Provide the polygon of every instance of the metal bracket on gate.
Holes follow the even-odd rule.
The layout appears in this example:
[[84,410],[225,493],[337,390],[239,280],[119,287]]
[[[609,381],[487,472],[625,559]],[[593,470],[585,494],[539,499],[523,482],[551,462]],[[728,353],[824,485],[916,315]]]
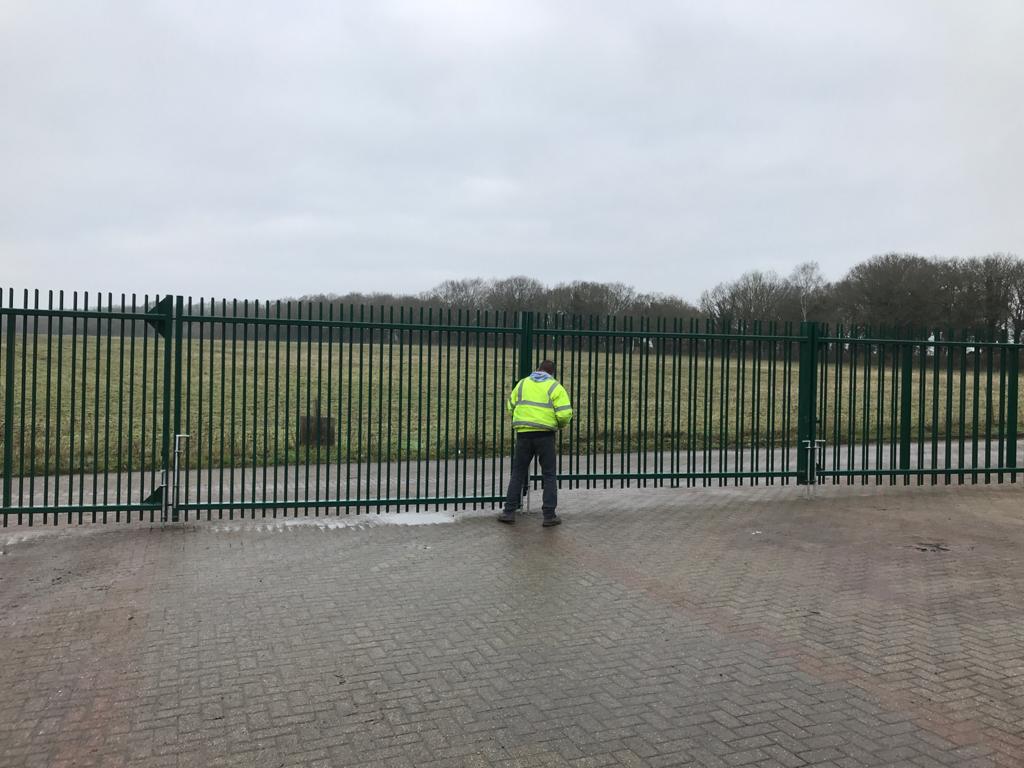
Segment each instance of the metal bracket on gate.
[[169,294],[152,307],[146,311],[146,318],[145,322],[153,328],[162,337],[166,339],[168,336],[168,323],[172,310],[172,298]]
[[161,485],[154,494],[159,493],[159,499],[161,507],[161,523],[167,523],[168,502],[169,498],[167,492],[167,468],[162,469],[160,474],[161,480]]
[[820,473],[823,467],[825,444],[825,439],[803,440],[804,449],[807,454],[807,469],[806,484],[808,497],[812,496],[814,486],[821,482],[821,478]]
[[161,512],[163,515],[164,503],[164,487],[162,484],[156,487],[143,501],[142,503],[146,505],[153,504],[159,504],[161,508]]

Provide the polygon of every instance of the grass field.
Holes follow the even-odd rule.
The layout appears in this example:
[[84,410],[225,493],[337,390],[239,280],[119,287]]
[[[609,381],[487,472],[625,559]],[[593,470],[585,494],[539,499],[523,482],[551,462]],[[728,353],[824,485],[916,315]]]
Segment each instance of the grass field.
[[[503,404],[518,370],[515,352],[511,347],[480,349],[450,344],[419,345],[407,335],[403,343],[393,340],[363,344],[191,340],[183,360],[182,431],[192,434],[187,460],[190,466],[275,464],[299,461],[363,461],[505,454],[511,440]],[[710,353],[701,345],[610,352],[589,348],[585,341],[582,350],[554,352],[561,379],[573,399],[576,419],[562,437],[562,452],[583,454],[653,450],[666,447],[775,446],[796,439],[798,359],[796,344],[761,344],[759,357],[751,343],[725,357],[719,348]],[[159,457],[163,432],[163,342],[91,336],[58,344],[43,337],[23,347],[20,338],[14,348],[12,445],[0,448],[11,453],[14,475],[137,468]],[[949,375],[944,359],[937,374],[933,358],[915,359],[912,378],[911,419],[914,440],[997,430],[1006,405],[1006,381],[997,358],[992,375],[964,357]],[[854,366],[846,352],[823,367],[821,433],[832,443],[890,440],[897,431],[901,400],[893,385],[900,373],[890,356],[862,358]],[[300,422],[317,414],[334,425],[328,446],[299,445]],[[4,369],[0,365],[0,395],[9,391]]]

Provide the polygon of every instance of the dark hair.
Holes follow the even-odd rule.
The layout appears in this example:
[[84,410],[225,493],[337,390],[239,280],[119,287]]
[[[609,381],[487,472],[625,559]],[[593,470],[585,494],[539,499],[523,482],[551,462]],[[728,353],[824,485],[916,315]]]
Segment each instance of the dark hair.
[[555,371],[555,367],[553,361],[549,360],[543,360],[539,365],[537,370],[545,372],[554,377]]

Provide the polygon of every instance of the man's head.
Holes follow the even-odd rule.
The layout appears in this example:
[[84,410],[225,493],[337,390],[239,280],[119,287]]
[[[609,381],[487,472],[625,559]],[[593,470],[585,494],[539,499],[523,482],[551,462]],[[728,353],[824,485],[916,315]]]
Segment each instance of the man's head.
[[539,365],[537,369],[539,371],[541,371],[553,376],[555,375],[555,367],[553,361],[549,360],[543,360]]

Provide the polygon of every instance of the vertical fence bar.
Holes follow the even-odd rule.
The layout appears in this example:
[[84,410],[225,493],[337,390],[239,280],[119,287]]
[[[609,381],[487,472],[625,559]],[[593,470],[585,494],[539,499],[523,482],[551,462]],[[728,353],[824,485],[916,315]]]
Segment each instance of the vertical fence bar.
[[[44,460],[43,505],[49,505],[50,458],[51,434],[51,398],[53,355],[53,291],[49,290],[47,306],[48,311],[46,324],[47,332],[47,354],[45,412],[44,435]],[[118,474],[118,504],[120,504],[120,474]],[[47,517],[44,512],[43,523],[47,523]],[[119,449],[118,463],[120,468],[120,442]],[[123,367],[123,343],[122,345],[122,369]],[[56,514],[54,514],[54,522],[57,523]],[[123,377],[119,377],[118,382],[123,381]],[[119,424],[121,419],[119,414]],[[58,356],[60,351],[58,347]]]
[[819,332],[817,323],[803,322],[800,329],[801,338],[799,351],[797,469],[797,484],[812,484],[814,480],[814,464],[807,446],[813,446],[816,439],[816,415],[818,372],[818,360]]
[[[246,449],[247,438],[248,396],[248,300],[243,300],[243,308],[242,317],[246,320],[241,324],[242,330],[242,369],[241,392],[241,406],[240,411],[233,402],[232,408],[233,414],[240,413],[241,421],[238,445],[238,461],[240,465],[240,477],[238,501],[243,505],[240,511],[240,517],[244,518],[245,514],[247,456]],[[233,347],[232,353],[233,375],[238,363],[237,349],[234,344],[237,334],[238,323],[234,321],[232,325]],[[239,318],[237,300],[232,303],[233,318]],[[256,512],[255,507],[250,507],[250,518],[254,518]],[[251,500],[256,501],[254,496]]]
[[[81,391],[80,406],[78,480],[78,498],[80,507],[85,506],[85,492],[84,485],[86,472],[85,465],[85,451],[87,440],[87,389],[89,322],[88,316],[83,318],[81,373],[80,381]],[[83,294],[83,311],[89,312],[89,294],[86,290]],[[83,520],[83,511],[79,508],[78,515],[79,525]]]
[[[939,391],[940,387],[939,368],[939,347],[934,342],[930,347],[932,358],[932,389],[931,432],[931,456],[930,467],[933,471],[931,477],[931,484],[935,486],[938,482],[938,458],[939,411]],[[934,330],[931,335],[931,339],[937,342],[940,337],[938,330]]]
[[[304,318],[303,313],[303,300],[298,300],[297,305],[297,319],[299,323],[296,328],[295,387],[295,450],[294,473],[294,501],[308,500],[309,488],[309,457],[310,447],[307,439],[304,460],[300,439],[300,427],[302,416],[303,392],[302,382],[303,374],[303,326],[301,322]],[[306,379],[308,388],[309,342],[310,327],[306,325],[307,344],[306,349]],[[303,465],[305,469],[304,498],[300,498],[300,481]],[[309,319],[311,315],[311,307],[307,301],[305,319]],[[299,515],[299,506],[293,506],[293,518]],[[303,516],[309,516],[309,508],[303,505],[302,510]],[[309,392],[307,388],[307,414]]]
[[[770,475],[776,471],[775,450],[778,427],[777,417],[779,393],[778,370],[778,356],[779,342],[773,337],[768,343],[769,354],[767,375],[768,381],[768,396],[766,406],[767,429],[768,433],[764,466]],[[779,333],[778,322],[773,320],[769,324],[769,336],[778,337]],[[769,477],[767,484],[774,485],[776,481],[774,477]]]
[[[717,473],[728,471],[727,428],[729,404],[728,389],[730,380],[729,373],[729,362],[730,346],[728,336],[719,341],[719,349],[721,356],[719,379],[720,383],[719,392],[718,435],[718,458]],[[724,327],[720,332],[726,334],[731,333],[731,322],[727,320]],[[719,475],[718,480],[719,487],[726,484],[726,479]]]
[[1016,482],[1017,457],[1018,409],[1019,385],[1019,361],[1020,347],[1014,343],[1009,350],[1007,381],[1007,392],[1005,466],[1011,468],[1010,477],[1010,482]]
[[686,405],[686,439],[684,448],[686,459],[686,487],[692,487],[694,483],[693,475],[696,465],[696,432],[697,410],[697,340],[696,335],[699,327],[697,319],[691,317],[688,322],[689,336],[687,340],[686,361],[687,390]]
[[[227,345],[226,300],[221,298],[220,344],[219,413],[219,422],[218,433],[219,437],[218,484],[218,500],[222,503],[218,510],[219,515],[223,516],[225,496],[226,437],[227,429],[226,423],[227,413]],[[234,508],[229,505],[227,509],[229,520],[233,520]],[[211,300],[211,310],[215,307],[215,301]],[[229,494],[227,498],[228,502],[232,500]],[[211,365],[211,375],[213,370]]]
[[[14,381],[15,361],[15,331],[16,317],[13,311],[13,301],[12,301],[6,324],[5,377],[6,388],[5,397],[5,404],[3,482],[3,505],[6,509],[11,506],[12,500],[14,418],[15,385]],[[7,517],[5,512],[4,525],[7,526]]]
[[[762,412],[762,390],[766,385],[771,387],[771,377],[770,362],[766,365],[766,348],[763,341],[764,325],[763,321],[756,321],[753,325],[753,339],[741,339],[739,343],[746,358],[748,345],[750,349],[749,376],[745,365],[742,378],[744,390],[750,392],[751,412],[748,426],[745,412],[741,418],[739,443],[741,462],[737,469],[742,472],[749,472],[753,474],[749,481],[751,485],[759,485],[761,481],[757,476],[762,470],[762,464],[767,465],[767,461],[762,462],[762,446],[765,441],[764,435],[770,429],[768,408],[771,402],[771,391],[766,392],[764,415]],[[744,454],[742,450],[744,439],[748,439],[750,444],[749,463],[745,465],[742,460]],[[748,437],[743,438],[745,429]],[[745,481],[741,477],[740,484]]]
[[[35,479],[37,466],[37,453],[36,448],[37,428],[36,424],[37,410],[38,350],[39,326],[39,291],[35,290],[33,294],[33,307],[36,311],[32,318],[32,371],[30,388],[31,394],[30,438],[29,487],[28,502],[29,506],[35,506]],[[31,513],[28,518],[29,525],[33,525],[34,519]],[[24,323],[28,324],[27,316]]]
[[985,410],[984,433],[984,465],[985,469],[984,478],[984,483],[988,485],[991,481],[991,474],[992,458],[991,454],[992,443],[993,403],[993,359],[996,348],[992,345],[996,340],[993,332],[990,328],[984,338],[989,344],[983,348],[985,359]]
[[533,333],[534,317],[532,312],[522,312],[520,316],[520,326],[518,379],[521,379],[529,376],[533,369]]
[[[198,399],[198,422],[206,437],[205,451],[201,433],[197,442],[197,484],[200,488],[197,492],[197,502],[202,498],[203,461],[205,457],[207,478],[206,489],[206,502],[212,502],[212,457],[213,413],[212,390],[213,368],[212,343],[212,331],[210,335],[209,346],[211,351],[208,359],[209,377],[211,383],[209,388],[210,400],[207,406],[208,413],[204,421],[203,408],[205,402],[203,383],[205,379],[204,368],[207,359],[205,355],[204,343],[207,332],[205,297],[200,297],[199,308],[199,342],[198,353],[199,357]],[[211,520],[212,508],[207,508],[207,520]]]
[[904,486],[910,483],[909,471],[911,460],[912,400],[913,348],[909,342],[899,346],[901,365],[899,433],[899,467],[903,476]]
[[[24,489],[26,448],[25,443],[26,431],[26,401],[28,389],[27,383],[28,359],[28,338],[29,316],[27,312],[22,318],[22,326],[20,350],[20,402],[17,420],[20,426],[18,433],[19,438],[18,463],[18,507],[25,507]],[[23,292],[23,309],[28,310],[30,306],[29,301],[29,293],[27,289]],[[22,524],[22,513],[18,513],[18,523]],[[29,513],[28,519],[31,525],[33,515]],[[83,437],[85,419],[83,415]],[[84,476],[84,465],[82,473]],[[85,378],[83,373],[83,383]]]
[[[443,391],[439,388],[439,405],[441,401],[441,392],[443,392],[444,413],[443,424],[443,462],[444,468],[443,495],[446,499],[449,495],[449,476],[450,454],[452,390],[451,376],[452,364],[452,341],[453,333],[450,328],[452,324],[452,309],[448,308],[445,322],[448,327],[444,330],[445,344],[444,383]],[[439,421],[438,430],[438,439],[441,440],[441,424]],[[444,510],[448,510],[448,503],[446,500],[443,505]],[[438,460],[441,460],[441,449],[438,453]]]
[[[128,420],[129,425],[126,450],[127,458],[126,500],[131,504],[132,496],[134,453],[133,443],[134,441],[135,359],[137,328],[136,318],[137,298],[136,294],[131,294],[131,300],[132,318],[130,322],[129,333]],[[58,417],[57,434],[57,474],[59,483],[60,433],[61,419]],[[58,362],[58,386],[57,413],[61,414],[60,393],[60,381],[61,377],[60,364],[63,359],[63,354]],[[60,295],[59,305],[63,309],[63,291]],[[63,321],[59,338],[59,342],[62,338]],[[140,520],[143,513],[140,510]]]
[[703,404],[702,419],[701,468],[703,472],[702,486],[706,488],[709,484],[707,474],[711,469],[711,434],[713,387],[713,334],[715,330],[713,319],[706,319],[703,358]]
[[[150,483],[151,489],[159,488],[156,484],[159,470],[157,464],[158,403],[159,391],[158,380],[154,380],[151,390],[151,406],[150,410],[151,420],[150,438],[151,442],[150,453]],[[162,335],[158,333],[154,338],[152,348],[153,355],[152,364],[153,375],[158,377],[161,364],[159,356],[159,337]],[[164,382],[165,384],[170,374],[170,358],[166,356],[163,362]],[[163,421],[165,427],[169,426],[169,410],[166,406],[167,400],[165,396],[164,417]],[[170,450],[170,443],[164,441],[164,452],[169,458]],[[164,328],[164,334],[170,334],[169,322]],[[166,500],[166,488],[159,492],[163,494],[161,498]],[[152,516],[156,513],[154,509],[151,513],[151,522],[153,521]],[[162,466],[167,466],[166,459]],[[165,315],[170,313],[169,307]],[[166,387],[163,392],[167,395]],[[163,433],[167,434],[167,428]],[[165,297],[168,301],[170,297]]]
[[[248,374],[249,322],[249,299],[243,301],[243,316],[245,320],[243,327],[243,420],[241,454],[243,458],[243,468],[247,459],[251,457],[250,484],[250,502],[257,502],[257,450],[259,383],[259,326],[258,322],[259,308],[258,300],[253,302],[253,313],[255,322],[253,326],[253,352],[252,401],[251,424],[252,430],[251,455],[247,458],[246,449],[247,438],[246,425],[248,410],[246,402],[248,387],[246,382]],[[255,505],[251,508],[251,517],[255,518],[256,510]],[[265,517],[266,509],[261,509],[261,517]],[[242,496],[244,500],[245,487],[243,483]]]
[[[865,369],[864,374],[863,412],[862,429],[861,464],[862,473],[861,478],[861,484],[865,486],[868,482],[870,463],[871,409],[871,398],[873,382],[873,355],[874,345],[870,343],[864,343],[864,352]],[[872,332],[869,325],[861,329],[864,337],[868,339],[872,339]]]
[[[837,341],[833,342],[834,349],[832,370],[834,381],[834,393],[832,415],[832,432],[831,436],[832,444],[831,448],[833,469],[838,469],[841,449],[842,431],[843,385],[844,381],[843,374],[844,363],[843,344],[842,339],[846,330],[842,324],[837,324],[835,334]],[[838,481],[838,477],[832,477],[833,485]],[[822,429],[823,434],[828,436],[828,430]],[[826,352],[825,358],[827,365],[828,356]]]
[[[732,459],[733,469],[737,472],[743,472],[743,432],[745,428],[743,413],[746,402],[746,340],[742,337],[750,335],[750,325],[744,321],[736,331],[741,336],[736,341],[736,412],[734,425],[735,433],[731,438],[735,444]],[[742,479],[737,477],[732,485],[742,485]]]
[[[849,386],[850,400],[847,421],[847,470],[852,471],[855,465],[857,409],[857,395],[859,388],[859,356],[860,346],[854,342],[855,327],[851,326],[847,332],[847,344],[849,356]],[[847,484],[852,486],[855,477],[851,474],[847,476]]]
[[[392,352],[392,332],[389,326],[386,330],[383,326],[380,331],[379,368],[377,379],[378,385],[378,428],[377,475],[376,479],[377,491],[377,499],[381,499],[383,486],[383,497],[388,497],[390,484],[391,424],[391,412],[392,376],[391,372]],[[385,413],[384,398],[385,387],[384,368],[385,355],[384,344],[384,338],[387,334],[387,360],[388,364],[387,385],[387,424],[386,431],[382,426]],[[386,481],[382,487],[382,466],[383,462],[387,462],[387,472]],[[383,304],[379,313],[381,323],[385,321]],[[382,507],[378,504],[375,511],[380,514]],[[393,322],[393,306],[389,316]]]
[[[99,419],[100,411],[100,395],[102,344],[102,334],[101,330],[102,318],[97,314],[94,325],[96,334],[95,366],[93,388],[93,422],[92,429],[93,433],[92,450],[92,505],[96,505],[98,501],[98,468],[100,423]],[[96,313],[102,312],[102,293],[97,291],[96,302]],[[95,522],[95,510],[91,521]]]
[[[309,513],[309,462],[312,450],[312,436],[309,428],[313,413],[312,392],[313,326],[307,323],[313,318],[313,306],[310,301],[306,306],[306,396],[305,407],[306,431],[306,441],[305,472],[303,501],[307,503],[303,506],[302,515],[308,517]],[[313,495],[314,502],[319,492],[318,486]],[[297,393],[302,392],[302,387],[295,388]],[[313,510],[318,516],[319,508]],[[298,374],[303,375],[300,367]],[[300,419],[296,418],[296,427]],[[320,393],[317,387],[317,398]],[[300,329],[300,342],[302,337]]]
[[[333,299],[328,305],[328,320],[329,324],[328,337],[327,380],[327,425],[334,425],[335,433],[332,437],[331,445],[327,448],[327,458],[325,470],[325,496],[331,499],[331,479],[330,475],[333,462],[337,468],[333,500],[340,500],[340,408],[337,417],[331,417],[334,411],[333,400],[334,316],[334,303]],[[340,505],[333,505],[335,515],[340,514]],[[325,508],[325,514],[331,514],[331,507]],[[331,453],[333,449],[335,453],[332,461]],[[339,377],[339,391],[341,382]]]
[[[632,453],[634,449],[633,430],[633,402],[637,400],[634,395],[635,389],[633,382],[633,365],[635,338],[632,334],[634,330],[634,318],[629,316],[624,323],[624,330],[628,330],[630,335],[623,338],[624,354],[624,376],[622,389],[623,411],[623,430],[622,449],[625,461],[624,477],[624,487],[632,487],[633,480],[630,476],[632,469]],[[628,341],[629,347],[628,354],[625,349]]]
[[[321,299],[318,303],[317,348],[317,379],[315,413],[316,424],[315,477],[315,500],[319,502],[329,498],[329,478],[326,484],[328,489],[326,493],[322,490],[321,481],[322,449],[324,434],[322,399],[324,394],[323,387],[323,348],[324,322],[323,303]],[[318,503],[314,512],[319,516],[321,507]],[[325,514],[330,513],[325,507]]]
[[[421,499],[430,494],[430,457],[431,437],[430,430],[433,425],[433,420],[430,415],[433,390],[434,341],[432,327],[434,323],[434,308],[430,306],[427,310],[427,366],[423,367],[423,337],[424,331],[420,330],[420,345],[419,398],[421,406],[420,415],[423,421],[420,430],[420,454],[423,458],[423,466],[420,468],[420,458],[416,462],[416,498]],[[422,409],[424,386],[424,371],[426,371],[426,409]],[[423,309],[420,308],[420,323],[423,324]],[[421,493],[420,484],[421,474],[423,478],[423,488]],[[438,396],[440,396],[440,385],[438,384]],[[421,511],[418,504],[415,511]],[[440,376],[438,372],[438,382],[440,382]]]
[[[109,501],[110,436],[111,398],[112,334],[113,320],[109,317],[105,319],[106,329],[105,383],[104,426],[104,453],[102,467],[104,481],[103,496],[103,503],[106,508]],[[107,310],[108,315],[113,311],[112,302],[112,294],[108,292]],[[104,508],[103,517],[104,524],[107,520],[107,510]]]
[[[173,334],[170,327],[165,338],[165,367],[169,368],[168,364],[171,359],[171,349],[173,340],[173,397],[170,390],[170,371],[165,369],[165,386],[164,390],[165,410],[165,446],[171,445],[172,437],[168,421],[169,416],[173,414],[173,436],[181,434],[182,408],[183,342],[183,326],[184,304],[183,296],[179,295],[174,298],[173,319],[168,316],[168,327],[173,325]],[[174,488],[173,505],[171,509],[171,522],[179,522],[178,497],[178,478],[169,478],[167,485]],[[165,447],[165,457],[164,470],[170,472],[173,464],[169,459],[169,450]],[[164,490],[165,495],[170,491],[168,486]]]

